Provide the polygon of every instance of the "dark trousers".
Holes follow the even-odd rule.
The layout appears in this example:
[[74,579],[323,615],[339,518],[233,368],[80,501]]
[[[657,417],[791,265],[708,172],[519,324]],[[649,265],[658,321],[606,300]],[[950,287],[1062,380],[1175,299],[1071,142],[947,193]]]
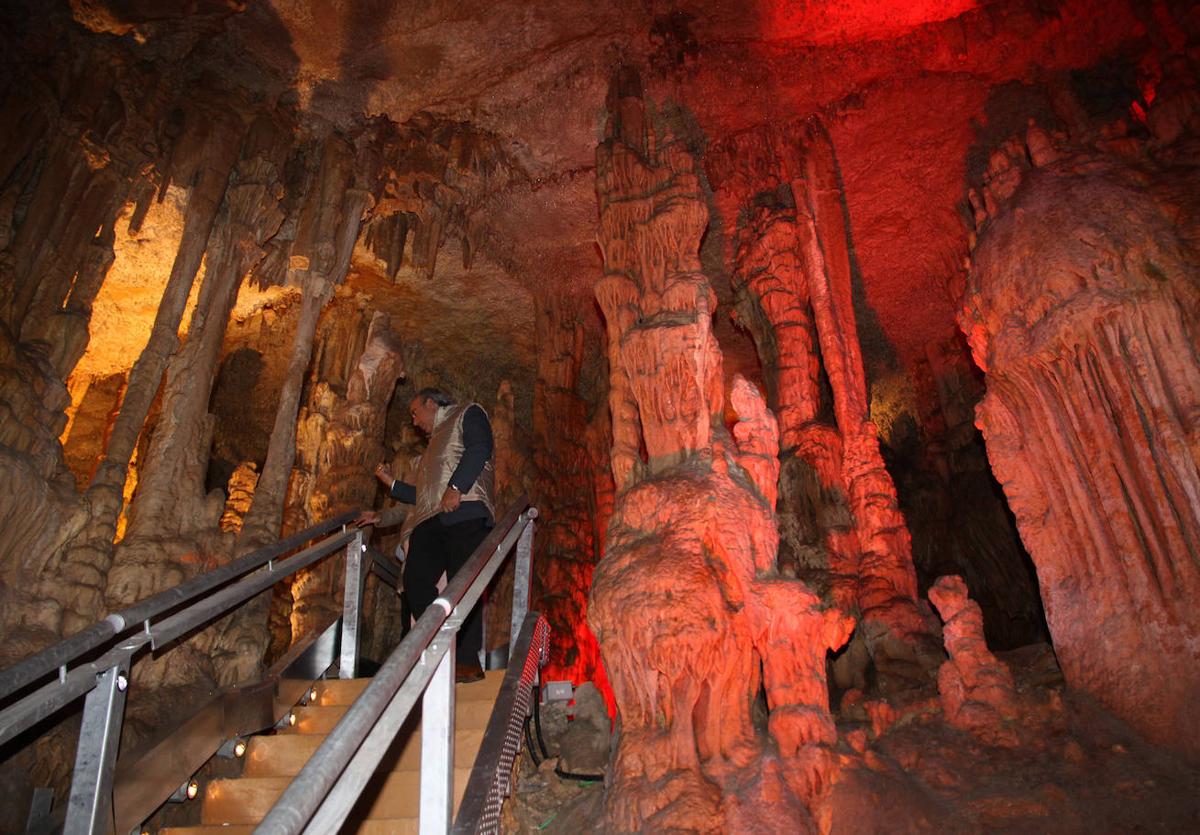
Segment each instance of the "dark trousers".
[[[485,519],[472,519],[446,526],[436,517],[417,526],[412,533],[404,565],[404,592],[414,619],[418,619],[438,596],[437,581],[444,571],[450,581],[492,529]],[[481,599],[458,632],[457,641],[458,663],[473,665],[478,664],[478,652],[482,649],[483,625]]]

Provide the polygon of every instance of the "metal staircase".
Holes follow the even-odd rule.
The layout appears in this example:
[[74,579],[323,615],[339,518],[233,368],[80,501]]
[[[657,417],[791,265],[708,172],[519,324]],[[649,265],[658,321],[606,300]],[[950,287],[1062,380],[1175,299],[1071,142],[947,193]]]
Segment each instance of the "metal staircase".
[[[404,832],[465,833],[498,831],[500,805],[505,798],[538,670],[545,661],[548,631],[544,618],[528,612],[534,509],[523,496],[502,519],[371,679],[356,679],[360,609],[365,571],[372,570],[394,586],[397,566],[365,546],[364,531],[349,527],[354,512],[330,520],[140,602],[0,672],[0,758],[15,753],[14,742],[29,743],[31,730],[82,698],[83,716],[69,801],[57,814],[36,797],[27,832],[114,833],[140,832],[144,821],[219,750],[239,740],[246,742],[244,773],[238,779],[214,780],[203,790],[202,828],[165,830],[275,833]],[[303,638],[258,683],[221,693],[142,750],[117,752],[131,666],[145,654],[165,650],[293,573],[344,550],[344,611],[328,628]],[[468,685],[454,686],[455,636],[507,558],[516,551],[509,667]],[[336,665],[338,680],[324,679]],[[419,722],[411,715],[420,699]]]
[[[252,832],[358,696],[366,689],[369,679],[321,681],[315,686],[316,698],[293,711],[297,721],[270,735],[258,735],[248,740],[242,774],[239,778],[213,780],[204,785],[200,826],[161,829],[162,835],[235,835]],[[411,719],[382,760],[379,772],[366,787],[357,807],[340,831],[368,835],[379,833],[417,833],[420,795],[420,727]],[[503,671],[490,671],[483,681],[456,685],[454,752],[454,808],[457,812],[504,677]]]

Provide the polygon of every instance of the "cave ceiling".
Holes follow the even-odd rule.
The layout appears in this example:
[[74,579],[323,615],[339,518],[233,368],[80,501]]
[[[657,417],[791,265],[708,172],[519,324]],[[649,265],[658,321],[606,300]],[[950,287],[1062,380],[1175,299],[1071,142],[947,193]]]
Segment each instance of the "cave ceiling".
[[[1023,130],[1031,110],[1050,112],[1045,91],[1080,69],[1116,62],[1147,36],[1149,14],[1128,3],[1071,1],[881,0],[656,2],[652,0],[519,2],[356,0],[197,0],[167,12],[147,0],[71,0],[74,21],[106,35],[132,39],[151,57],[206,41],[195,52],[203,68],[261,96],[285,97],[302,110],[343,128],[382,115],[402,126],[417,120],[463,124],[488,136],[508,176],[495,178],[474,204],[486,227],[469,272],[459,252],[441,256],[434,285],[409,287],[384,303],[414,328],[437,319],[441,335],[480,332],[480,323],[508,322],[510,366],[524,365],[533,350],[530,292],[575,297],[591,311],[590,288],[600,273],[593,172],[596,144],[602,137],[606,87],[614,67],[624,62],[640,68],[648,97],[659,103],[659,122],[685,134],[696,151],[741,132],[783,128],[817,114],[828,124],[840,167],[858,277],[860,324],[869,373],[919,361],[930,344],[955,339],[955,295],[969,246],[963,216],[968,175],[1003,139]],[[714,210],[710,245],[726,257],[706,259],[720,298],[727,291],[728,243],[739,220]],[[359,247],[358,280],[375,296],[387,295],[377,264]],[[396,282],[429,281],[403,269]]]

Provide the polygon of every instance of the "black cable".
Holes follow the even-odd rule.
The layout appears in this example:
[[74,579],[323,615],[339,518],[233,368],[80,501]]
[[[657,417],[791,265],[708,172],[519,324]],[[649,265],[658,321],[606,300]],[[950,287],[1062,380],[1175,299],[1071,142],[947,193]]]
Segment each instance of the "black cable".
[[542,755],[544,759],[549,757],[548,750],[543,737],[540,720],[540,669],[538,669],[533,691],[533,702],[534,706],[533,715],[537,738]]
[[527,748],[536,769],[540,765],[541,761],[538,757],[534,747],[530,730],[530,720],[527,716],[523,728]]

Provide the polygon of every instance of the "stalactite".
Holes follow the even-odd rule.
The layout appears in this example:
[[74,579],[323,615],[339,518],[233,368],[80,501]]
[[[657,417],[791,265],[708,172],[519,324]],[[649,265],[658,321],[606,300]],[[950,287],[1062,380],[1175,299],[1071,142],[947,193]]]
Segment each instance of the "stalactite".
[[[723,358],[709,327],[715,298],[699,267],[698,250],[708,216],[690,154],[669,136],[656,146],[636,73],[622,69],[610,85],[606,138],[597,151],[597,179],[605,275],[595,287],[613,342],[612,430],[627,446],[611,458],[618,493],[601,560],[595,571],[589,613],[613,686],[622,731],[612,763],[606,809],[609,823],[617,831],[667,830],[730,831],[763,827],[804,831],[830,784],[832,727],[824,694],[824,652],[844,640],[853,622],[836,612],[822,614],[818,599],[800,583],[775,572],[777,533],[772,516],[778,473],[778,427],[756,389],[738,377],[730,400],[738,419],[731,438],[724,428]],[[773,752],[764,750],[751,725],[751,706],[760,685],[760,664],[767,684]],[[639,439],[647,454],[644,470],[629,457]],[[771,614],[781,608],[790,613],[785,622]]]
[[103,610],[103,596],[129,462],[167,364],[178,343],[177,331],[189,293],[198,270],[241,141],[241,120],[226,109],[209,110],[201,106],[193,110],[194,131],[188,134],[187,150],[182,154],[197,174],[187,204],[183,234],[146,348],[132,368],[120,410],[113,427],[104,458],[86,492],[90,515],[86,527],[74,540],[63,557],[60,577],[45,590],[64,607],[63,631],[67,634],[93,621]]
[[[1194,253],[1185,241],[1196,241],[1195,212],[1180,209],[1194,204],[1196,169],[1167,168],[1155,158],[1173,159],[1169,143],[1138,155],[1135,169],[1099,149],[1062,147],[1039,151],[1034,166],[1029,136],[993,156],[977,206],[980,229],[960,323],[986,376],[987,393],[976,414],[991,460],[1035,564],[1055,650],[1069,685],[1086,691],[1155,741],[1197,755],[1200,729],[1192,704],[1200,683],[1194,648],[1200,640],[1200,621],[1191,603],[1200,591],[1200,364]],[[1177,177],[1191,184],[1180,191]]]
[[[404,375],[399,342],[384,313],[349,309],[346,313],[366,332],[365,346],[357,357],[345,356],[336,364],[336,379],[319,379],[313,382],[309,399],[299,418],[294,501],[303,510],[305,527],[348,510],[369,505],[375,494],[372,465],[382,459],[383,432],[387,409],[397,379]],[[342,591],[340,559],[325,560],[301,573],[292,584],[292,635],[301,637],[325,626],[338,614]],[[337,329],[330,329],[332,347],[343,352],[352,341],[341,339]]]
[[[339,138],[331,136],[325,143],[319,170],[302,206],[298,207],[299,215],[288,261],[295,281],[303,287],[303,300],[286,377],[282,388],[270,445],[252,506],[246,517],[238,547],[252,547],[266,543],[279,535],[287,494],[287,486],[295,455],[296,422],[304,378],[310,362],[318,318],[335,285],[344,279],[363,214],[371,195],[355,182],[354,151]],[[371,184],[378,171],[360,171],[359,178]]]
[[252,127],[226,192],[224,206],[209,244],[205,276],[185,344],[169,365],[163,396],[163,410],[154,431],[123,546],[141,537],[153,539],[160,533],[184,534],[213,528],[219,509],[205,498],[204,481],[211,444],[213,418],[207,412],[228,320],[243,279],[263,255],[262,244],[275,234],[283,218],[278,205],[279,174],[291,139],[291,130],[261,117]]

